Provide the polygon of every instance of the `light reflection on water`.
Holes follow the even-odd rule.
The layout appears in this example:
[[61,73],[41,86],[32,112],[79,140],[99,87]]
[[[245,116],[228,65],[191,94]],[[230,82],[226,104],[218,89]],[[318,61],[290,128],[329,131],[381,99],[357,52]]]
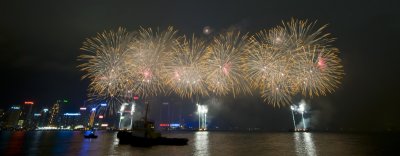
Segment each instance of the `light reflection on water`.
[[195,132],[195,136],[194,141],[195,151],[194,155],[196,156],[200,156],[209,155],[209,140],[208,136],[209,132],[207,131],[198,131],[200,132]]
[[43,132],[37,132],[39,133],[34,133],[33,136],[33,138],[31,150],[34,151],[38,149],[38,145],[40,144],[40,140],[42,133]]
[[98,132],[98,139],[84,139],[82,132],[64,131],[34,131],[32,132],[0,132],[0,155],[55,155],[59,156],[66,155],[161,155],[165,156],[188,155],[202,156],[213,155],[233,155],[307,155],[311,156],[318,155],[386,155],[396,153],[400,154],[397,148],[397,143],[400,138],[398,134],[352,134],[330,133],[260,133],[238,132],[175,132],[164,134],[165,137],[189,138],[189,144],[185,146],[156,146],[149,148],[145,148],[133,147],[129,145],[119,145],[115,132]]
[[23,143],[25,133],[23,132],[16,132],[12,134],[11,135],[9,140],[9,144],[5,144],[6,146],[5,155],[21,155],[21,153],[23,145],[24,141]]
[[300,155],[315,156],[317,155],[313,139],[312,134],[307,132],[295,132],[294,134],[294,138],[296,151],[296,155]]
[[91,143],[92,139],[84,139],[82,143],[81,141],[81,147],[79,153],[79,155],[84,155],[88,152],[86,151],[89,151],[90,145],[90,141]]

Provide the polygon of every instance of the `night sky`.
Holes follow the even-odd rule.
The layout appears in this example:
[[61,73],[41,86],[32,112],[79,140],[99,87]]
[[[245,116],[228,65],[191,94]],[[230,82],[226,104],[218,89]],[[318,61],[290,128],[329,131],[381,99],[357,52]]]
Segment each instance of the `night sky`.
[[[79,107],[85,100],[88,81],[80,78],[83,74],[76,67],[79,63],[76,57],[83,52],[79,50],[85,38],[95,36],[97,32],[124,27],[131,31],[141,27],[164,28],[171,25],[178,29],[180,34],[200,34],[205,26],[210,26],[217,33],[233,27],[242,31],[253,33],[265,28],[270,28],[280,24],[282,20],[288,20],[292,18],[318,20],[318,25],[330,24],[326,31],[338,40],[332,44],[340,49],[346,75],[341,86],[332,94],[307,100],[311,103],[312,124],[315,128],[380,130],[390,128],[400,128],[399,78],[400,72],[399,58],[400,14],[400,2],[396,0],[388,1],[343,0],[329,1],[237,1],[232,0],[215,2],[185,0],[181,2],[165,0],[160,2],[120,1],[101,0],[91,1],[26,1],[15,0],[0,3],[0,64],[1,71],[0,108],[6,109],[13,104],[19,104],[26,100],[32,100],[41,106],[50,106],[58,99],[69,99],[71,103],[70,109]],[[210,113],[215,123],[247,127],[262,127],[268,129],[285,129],[291,126],[291,116],[288,108],[278,108],[262,103],[259,95],[236,98],[224,97],[220,104],[211,107]]]

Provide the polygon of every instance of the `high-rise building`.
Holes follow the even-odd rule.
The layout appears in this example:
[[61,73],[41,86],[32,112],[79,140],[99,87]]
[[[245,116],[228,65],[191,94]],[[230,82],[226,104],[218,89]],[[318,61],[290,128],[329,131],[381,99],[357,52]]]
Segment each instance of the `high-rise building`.
[[43,114],[40,113],[33,113],[32,124],[32,128],[37,128],[39,124],[41,119],[41,115]]
[[88,122],[89,124],[90,110],[90,109],[85,106],[81,106],[83,107],[80,107],[80,115],[81,113],[80,120],[80,125],[82,125],[83,127],[87,127],[89,126]]
[[[15,129],[22,128],[22,125],[20,121],[19,121],[22,114],[21,107],[19,105],[15,105],[11,107],[10,108],[10,109],[6,112],[5,117],[6,118],[4,127],[10,129]],[[23,121],[22,122],[23,124]]]
[[23,126],[24,128],[28,128],[28,129],[33,127],[34,126],[32,120],[33,119],[32,108],[34,103],[31,101],[25,101],[23,105],[22,106],[22,112],[21,119],[19,119],[23,121]]
[[63,128],[71,127],[69,128],[74,129],[75,126],[80,125],[80,120],[81,114],[79,113],[64,113],[61,117],[61,121],[60,126],[65,127]]
[[47,125],[52,126],[58,127],[59,125],[59,121],[60,105],[57,100],[57,104],[56,102],[52,107],[50,112],[49,123],[49,124]]
[[51,114],[50,113],[49,109],[47,108],[43,108],[40,113],[41,114],[38,120],[37,125],[39,127],[43,127],[48,126]]
[[63,100],[57,100],[55,104],[53,105],[51,109],[49,118],[49,122],[48,126],[50,126],[59,127],[61,122],[62,116],[61,112],[64,112],[62,111],[66,104],[70,102],[69,101],[65,99]]

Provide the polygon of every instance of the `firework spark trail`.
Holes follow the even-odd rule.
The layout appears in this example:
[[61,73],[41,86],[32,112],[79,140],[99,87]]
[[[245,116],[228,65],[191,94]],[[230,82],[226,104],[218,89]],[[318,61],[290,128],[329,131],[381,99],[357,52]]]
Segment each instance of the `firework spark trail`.
[[302,53],[304,53],[302,59],[296,62],[301,65],[296,66],[298,71],[299,84],[301,91],[304,96],[309,96],[311,97],[315,95],[317,96],[324,95],[328,93],[332,93],[338,86],[343,75],[343,69],[340,58],[337,55],[339,51],[335,48],[321,48],[317,46],[312,47],[307,47],[303,49]]
[[301,20],[293,19],[289,22],[282,22],[282,26],[277,27],[284,29],[284,30],[288,36],[286,39],[292,49],[291,50],[299,49],[300,47],[314,45],[318,45],[324,47],[329,47],[331,42],[332,42],[336,39],[330,37],[329,33],[324,34],[323,32],[327,25],[323,25],[323,26],[317,29],[315,28],[316,26],[316,21],[314,22],[309,22],[306,20]]
[[176,31],[171,26],[167,30],[163,31],[154,31],[150,28],[146,29],[142,28],[138,31],[138,37],[130,45],[130,49],[129,54],[126,61],[128,65],[131,78],[133,81],[131,88],[132,88],[132,93],[138,95],[142,97],[154,96],[164,92],[165,85],[163,81],[163,69],[166,62],[171,60],[171,55],[173,50],[174,40],[176,40]]
[[215,37],[213,41],[209,47],[210,56],[207,62],[208,67],[206,68],[208,69],[207,73],[208,73],[206,82],[210,91],[217,95],[225,95],[231,92],[234,96],[242,92],[246,93],[250,93],[250,89],[247,82],[242,69],[243,63],[242,58],[247,47],[247,34],[242,34],[239,32],[226,32]]
[[173,91],[182,97],[191,97],[194,95],[201,95],[203,96],[208,95],[207,87],[205,81],[206,69],[207,67],[205,63],[207,60],[207,46],[204,41],[195,38],[194,34],[190,41],[185,37],[182,38],[182,41],[177,41],[176,44],[177,45],[174,49],[171,60],[167,62],[164,72],[166,76],[166,81],[165,83],[169,85]]
[[322,33],[327,26],[326,24],[319,28],[316,28],[316,22],[311,22],[293,19],[289,22],[283,23],[283,27],[290,35],[289,44],[293,46],[291,54],[294,61],[292,74],[296,76],[293,80],[294,84],[301,92],[305,96],[316,96],[325,95],[334,91],[340,83],[341,78],[344,74],[340,58],[336,55],[339,53],[338,49],[331,47],[330,43],[332,43],[335,39],[330,37],[330,33]]
[[291,98],[295,93],[296,87],[294,87],[292,74],[294,61],[290,51],[288,51],[287,35],[282,27],[278,27],[269,31],[261,31],[250,38],[250,42],[251,48],[247,52],[246,58],[245,60],[246,64],[245,68],[249,78],[253,87],[260,89],[261,96],[269,103],[275,105],[286,105],[291,103]]

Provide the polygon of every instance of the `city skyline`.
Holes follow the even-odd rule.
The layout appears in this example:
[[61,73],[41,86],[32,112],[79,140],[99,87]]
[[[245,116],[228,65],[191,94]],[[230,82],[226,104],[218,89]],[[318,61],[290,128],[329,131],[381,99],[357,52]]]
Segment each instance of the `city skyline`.
[[[90,128],[109,129],[130,129],[134,121],[143,120],[143,116],[144,112],[143,103],[138,100],[122,104],[118,112],[111,114],[107,109],[107,103],[90,104],[85,106],[81,106],[74,109],[74,111],[66,110],[65,108],[68,104],[69,100],[57,100],[52,106],[48,107],[35,106],[35,103],[31,101],[27,101],[19,105],[13,105],[9,108],[0,112],[3,116],[0,116],[0,129],[5,130],[75,130],[82,130]],[[163,105],[166,106],[168,111],[163,111],[152,113],[151,117],[154,117],[150,120],[155,122],[158,129],[162,130],[171,128],[186,129],[190,130],[197,129],[197,115],[188,115],[197,113],[195,109],[193,112],[184,112],[178,111],[180,104],[168,102],[164,102]],[[135,107],[137,104],[138,108]]]

